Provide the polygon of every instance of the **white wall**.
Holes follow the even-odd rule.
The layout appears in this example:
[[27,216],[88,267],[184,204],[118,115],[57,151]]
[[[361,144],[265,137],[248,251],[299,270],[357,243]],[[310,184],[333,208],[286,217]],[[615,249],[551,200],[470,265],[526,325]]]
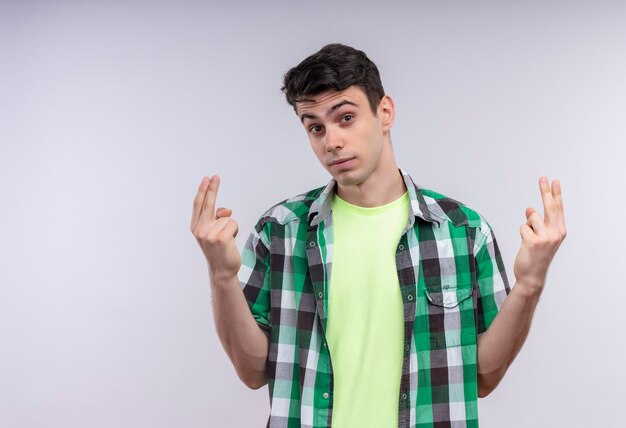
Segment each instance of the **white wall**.
[[379,67],[386,91],[396,100],[397,118],[392,135],[398,161],[420,184],[462,201],[485,215],[495,229],[511,280],[526,206],[542,209],[537,180],[542,175],[562,180],[568,236],[555,258],[527,343],[498,389],[480,403],[482,427],[621,427],[619,410],[626,394],[623,273],[626,124],[626,5],[620,1],[444,2],[271,2],[176,2],[16,1],[1,3],[0,12],[0,427],[162,427],[265,426],[268,409],[267,387],[249,391],[238,379],[214,331],[206,262],[189,229],[193,196],[203,175],[221,174],[219,205],[231,207],[241,227],[238,242],[241,247],[258,216],[275,202],[326,183],[330,179],[311,151],[301,125],[280,92],[282,73],[328,42],[343,42],[364,50]]

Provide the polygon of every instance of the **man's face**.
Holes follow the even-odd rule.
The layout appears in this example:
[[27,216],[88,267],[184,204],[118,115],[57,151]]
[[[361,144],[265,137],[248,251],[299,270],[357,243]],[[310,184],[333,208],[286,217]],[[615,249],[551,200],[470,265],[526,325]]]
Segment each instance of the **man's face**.
[[388,97],[384,97],[377,109],[377,116],[372,113],[365,91],[356,86],[352,86],[342,91],[329,90],[311,97],[311,101],[296,102],[297,113],[305,128],[312,148],[324,168],[343,186],[350,186],[362,183],[378,169],[381,152],[384,148],[384,136],[391,126],[388,112],[383,108],[391,102]]

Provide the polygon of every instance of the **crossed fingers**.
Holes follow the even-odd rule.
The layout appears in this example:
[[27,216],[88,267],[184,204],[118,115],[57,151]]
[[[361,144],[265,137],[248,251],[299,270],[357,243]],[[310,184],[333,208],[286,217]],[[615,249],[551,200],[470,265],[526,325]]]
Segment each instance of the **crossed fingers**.
[[533,229],[534,232],[539,235],[551,235],[555,240],[562,241],[567,234],[565,224],[563,204],[560,182],[558,179],[553,180],[551,187],[546,176],[542,176],[539,180],[539,185],[544,211],[543,221],[538,213],[532,208],[527,208],[526,213],[527,220],[526,225]]
[[197,227],[201,219],[208,223],[209,223],[215,219],[215,203],[218,187],[219,189],[219,180],[214,177],[204,177],[200,184],[198,191],[194,200],[191,224],[190,228],[193,232]]
[[[217,233],[223,230],[229,222],[233,223],[229,229],[237,229],[234,221],[229,218],[232,214],[232,210],[229,208],[219,207],[215,209],[217,195],[221,179],[217,174],[210,177],[204,177],[200,184],[197,195],[194,200],[191,224],[190,228],[193,233],[199,236],[203,235],[210,229]],[[233,234],[235,238],[239,230],[235,230]]]

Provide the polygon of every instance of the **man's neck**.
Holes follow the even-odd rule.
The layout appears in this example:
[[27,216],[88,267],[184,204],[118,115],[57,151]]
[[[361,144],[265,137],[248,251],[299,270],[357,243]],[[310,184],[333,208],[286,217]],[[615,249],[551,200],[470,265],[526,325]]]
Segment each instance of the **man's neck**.
[[397,165],[393,162],[389,167],[376,170],[365,182],[351,186],[343,186],[337,183],[337,196],[351,204],[364,207],[375,207],[387,204],[398,199],[407,191],[406,186]]

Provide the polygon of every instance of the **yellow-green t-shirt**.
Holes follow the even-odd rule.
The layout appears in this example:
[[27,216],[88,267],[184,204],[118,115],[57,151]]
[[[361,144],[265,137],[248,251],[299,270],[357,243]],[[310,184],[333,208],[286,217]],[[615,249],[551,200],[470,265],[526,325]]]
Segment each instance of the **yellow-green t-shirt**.
[[328,324],[326,333],[334,375],[332,428],[359,427],[398,427],[398,400],[402,370],[404,322],[402,301],[396,266],[396,249],[402,233],[408,222],[409,198],[407,192],[393,202],[377,207],[362,207],[351,204],[342,199],[335,193],[332,202],[333,240],[333,253],[329,293]]

